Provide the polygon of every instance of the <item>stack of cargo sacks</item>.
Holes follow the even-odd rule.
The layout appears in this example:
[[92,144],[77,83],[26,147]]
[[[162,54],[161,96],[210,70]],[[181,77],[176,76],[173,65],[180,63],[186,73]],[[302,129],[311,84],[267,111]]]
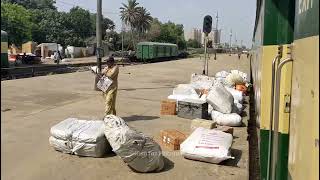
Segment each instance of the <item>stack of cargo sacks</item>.
[[69,118],[53,126],[50,131],[51,135],[49,142],[52,147],[56,150],[65,153],[73,154],[81,156],[97,157],[101,157],[107,152],[112,150],[109,144],[104,135],[104,125],[103,121],[92,121],[80,120],[76,118]]

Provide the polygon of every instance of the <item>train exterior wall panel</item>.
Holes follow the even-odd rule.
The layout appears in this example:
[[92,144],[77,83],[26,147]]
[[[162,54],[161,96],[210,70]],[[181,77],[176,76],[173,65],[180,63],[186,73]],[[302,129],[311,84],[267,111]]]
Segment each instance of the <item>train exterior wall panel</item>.
[[[255,95],[255,100],[257,116],[257,122],[260,126],[260,140],[259,145],[260,155],[261,179],[264,180],[267,178],[268,159],[269,133],[273,133],[270,126],[271,81],[272,69],[272,60],[277,56],[278,45],[284,45],[283,57],[282,59],[286,58],[286,45],[291,43],[293,39],[294,9],[294,2],[289,0],[278,1],[268,0],[258,0],[258,11],[256,17],[256,22],[254,36],[254,40],[252,64],[253,83]],[[289,125],[289,114],[282,111],[282,107],[284,107],[284,102],[282,98],[285,94],[291,94],[291,67],[286,65],[283,69],[282,73],[280,95],[280,107],[278,140],[278,162],[276,166],[276,179],[287,180],[288,169],[287,171],[288,147],[289,137],[288,133]]]
[[293,48],[293,66],[292,89],[290,120],[290,127],[289,156],[288,163],[289,175],[289,179],[296,180],[304,179],[313,180],[319,179],[319,0],[296,0],[295,19],[294,45]]

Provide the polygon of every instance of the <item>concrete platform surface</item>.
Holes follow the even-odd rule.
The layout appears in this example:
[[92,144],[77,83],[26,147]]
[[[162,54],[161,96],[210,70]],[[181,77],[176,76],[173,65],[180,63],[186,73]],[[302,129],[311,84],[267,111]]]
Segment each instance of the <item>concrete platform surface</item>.
[[[55,75],[5,81],[1,82],[1,164],[1,177],[6,180],[69,180],[136,179],[142,180],[147,179],[190,179],[241,180],[248,179],[248,154],[247,127],[239,127],[234,130],[234,143],[232,147],[232,152],[236,159],[227,161],[219,165],[184,159],[177,151],[170,151],[163,147],[163,152],[166,158],[166,168],[160,173],[133,173],[120,158],[112,153],[103,158],[91,158],[65,154],[53,150],[50,146],[48,140],[50,127],[59,122],[69,117],[74,117],[90,119],[102,118],[104,111],[104,103],[101,92],[93,91],[94,76],[90,71],[66,74]],[[190,82],[191,73],[202,73],[203,61],[198,58],[191,58],[181,60],[141,65],[120,67],[119,82],[119,89],[117,99],[117,113],[133,127],[158,140],[161,129],[175,128],[185,133],[190,133],[190,120],[172,116],[160,116],[160,101],[170,95],[175,85]],[[209,63],[209,75],[214,75],[217,71],[236,69],[249,73],[249,61],[245,56],[239,61],[236,56],[220,55],[215,62],[212,58]],[[246,123],[248,119],[248,115],[242,119]],[[248,112],[248,103],[245,111]]]

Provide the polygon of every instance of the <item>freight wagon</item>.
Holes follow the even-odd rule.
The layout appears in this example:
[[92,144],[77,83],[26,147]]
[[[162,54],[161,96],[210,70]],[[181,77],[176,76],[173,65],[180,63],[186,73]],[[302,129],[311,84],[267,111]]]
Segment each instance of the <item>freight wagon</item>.
[[256,117],[259,133],[260,168],[261,180],[315,180],[319,179],[319,0],[257,0],[256,20],[255,24],[253,40],[253,46],[250,59],[255,103]]
[[178,46],[175,44],[168,43],[148,42],[141,42],[137,44],[136,57],[138,60],[143,61],[154,61],[159,59],[170,58],[174,58],[178,56]]

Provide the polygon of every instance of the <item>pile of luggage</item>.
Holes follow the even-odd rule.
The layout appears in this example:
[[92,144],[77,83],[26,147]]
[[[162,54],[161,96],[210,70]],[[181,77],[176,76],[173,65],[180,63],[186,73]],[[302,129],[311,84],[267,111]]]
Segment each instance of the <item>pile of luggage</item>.
[[138,172],[149,172],[162,170],[164,166],[164,161],[161,148],[152,138],[146,136],[142,133],[135,130],[127,125],[125,121],[119,117],[112,115],[107,115],[103,121],[99,120],[85,121],[87,120],[81,120],[74,118],[69,118],[53,126],[50,131],[51,135],[49,139],[50,145],[56,150],[64,153],[73,154],[81,156],[99,157],[103,157],[106,153],[110,153],[112,147],[112,151],[116,153],[129,167]]
[[[247,74],[237,70],[231,70],[230,72],[222,71],[216,73],[214,77],[211,77],[203,75],[192,74],[191,79],[189,84],[178,84],[173,90],[173,94],[168,96],[168,99],[176,101],[177,116],[185,118],[192,119],[191,126],[192,134],[183,141],[180,145],[180,152],[185,158],[214,163],[219,163],[227,159],[233,158],[230,153],[230,149],[232,145],[233,135],[233,127],[242,126],[242,119],[241,115],[244,108],[243,104],[245,96],[247,95],[250,84],[247,78]],[[170,113],[174,111],[166,111]]]

